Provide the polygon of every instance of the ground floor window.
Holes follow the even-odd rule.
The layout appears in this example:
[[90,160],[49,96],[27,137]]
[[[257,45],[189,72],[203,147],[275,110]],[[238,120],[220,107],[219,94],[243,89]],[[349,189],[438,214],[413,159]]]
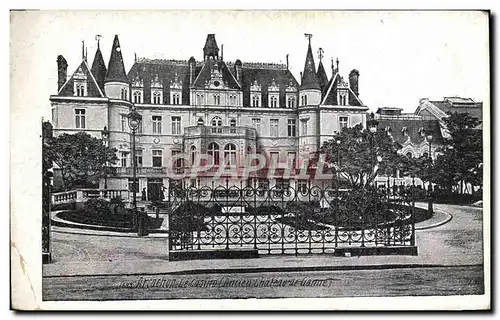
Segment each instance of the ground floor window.
[[134,180],[133,178],[129,178],[128,181],[128,190],[133,192],[135,190],[136,193],[139,193],[139,179],[137,178],[135,179],[135,183],[134,185]]

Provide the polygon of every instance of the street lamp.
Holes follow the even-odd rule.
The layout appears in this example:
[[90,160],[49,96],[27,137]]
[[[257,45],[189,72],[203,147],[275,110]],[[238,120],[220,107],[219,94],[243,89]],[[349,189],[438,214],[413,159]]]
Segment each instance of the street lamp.
[[[432,213],[433,213],[432,193],[432,174],[430,174],[429,177],[429,183],[428,192],[429,196],[428,207],[428,211]],[[429,148],[428,155],[429,159],[431,162],[429,165],[432,166],[431,145],[433,137],[431,133],[432,132],[428,132],[426,137],[428,144]]]
[[104,189],[105,189],[104,193],[104,197],[107,197],[107,187],[108,189],[107,180],[107,171],[108,167],[107,156],[107,150],[109,138],[109,131],[105,125],[103,129],[101,132],[102,139],[104,146],[104,161],[105,165],[104,170]]
[[431,133],[428,133],[426,138],[427,138],[429,149],[429,159],[431,159],[432,161],[431,150],[431,145],[433,137]]
[[366,121],[367,127],[369,130],[371,134],[371,140],[370,138],[371,144],[371,171],[373,175],[374,167],[374,137],[377,131],[378,127],[378,122],[375,118],[373,111],[370,115],[370,119]]
[[[137,213],[136,190],[136,174],[137,169],[136,156],[135,138],[136,132],[140,124],[141,118],[140,114],[137,112],[135,106],[133,106],[129,114],[127,115],[128,119],[128,124],[132,132],[132,166],[133,180],[132,187],[133,195],[132,202],[134,217],[137,217]],[[143,235],[143,231],[141,227],[143,223],[138,223],[138,235]]]

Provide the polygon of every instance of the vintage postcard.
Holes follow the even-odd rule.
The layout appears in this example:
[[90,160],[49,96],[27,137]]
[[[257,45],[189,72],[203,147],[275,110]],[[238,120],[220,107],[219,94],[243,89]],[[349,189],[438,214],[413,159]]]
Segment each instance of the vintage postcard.
[[490,118],[489,11],[188,11],[10,11],[11,44],[11,280],[12,308],[26,310],[263,310],[487,310],[491,308],[490,232]]

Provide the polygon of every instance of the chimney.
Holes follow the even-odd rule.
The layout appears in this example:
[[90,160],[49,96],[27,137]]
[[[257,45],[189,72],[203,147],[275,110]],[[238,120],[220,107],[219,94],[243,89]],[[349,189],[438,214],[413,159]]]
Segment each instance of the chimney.
[[195,74],[196,62],[194,57],[192,57],[188,60],[189,68],[189,84],[192,85],[195,79]]
[[359,71],[355,69],[353,69],[349,74],[349,85],[354,94],[358,96],[359,94],[358,79],[359,81]]
[[241,84],[242,80],[242,63],[238,58],[235,63],[235,72],[237,81]]
[[220,60],[223,61],[223,50],[224,46],[225,45],[221,44],[221,55]]
[[60,90],[66,81],[67,79],[67,69],[68,65],[66,59],[61,55],[60,54],[57,58],[58,72],[58,91]]

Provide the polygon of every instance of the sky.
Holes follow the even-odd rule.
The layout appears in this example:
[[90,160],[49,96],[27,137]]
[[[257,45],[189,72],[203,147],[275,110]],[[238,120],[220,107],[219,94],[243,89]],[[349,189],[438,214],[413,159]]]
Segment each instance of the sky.
[[298,80],[304,66],[308,40],[303,33],[313,34],[311,42],[317,68],[319,62],[317,49],[322,48],[324,52],[323,65],[331,78],[331,59],[339,59],[340,73],[346,80],[351,69],[360,70],[359,89],[361,101],[373,111],[380,107],[397,107],[413,113],[422,97],[439,100],[447,96],[461,96],[484,102],[489,96],[489,72],[488,23],[487,16],[479,12],[393,11],[314,11],[57,11],[44,11],[11,17],[13,28],[10,36],[23,32],[16,40],[16,48],[30,54],[30,61],[25,62],[37,69],[28,71],[38,88],[36,93],[44,114],[50,118],[49,95],[57,92],[57,55],[62,54],[68,62],[68,75],[80,65],[83,40],[88,52],[88,61],[91,65],[97,45],[96,35],[102,35],[100,42],[105,62],[108,63],[113,37],[119,34],[126,71],[132,67],[135,53],[138,57],[188,60],[193,55],[197,61],[202,59],[202,50],[208,33],[214,33],[219,46],[224,45],[224,60],[231,61],[285,63],[288,53],[290,70]]

